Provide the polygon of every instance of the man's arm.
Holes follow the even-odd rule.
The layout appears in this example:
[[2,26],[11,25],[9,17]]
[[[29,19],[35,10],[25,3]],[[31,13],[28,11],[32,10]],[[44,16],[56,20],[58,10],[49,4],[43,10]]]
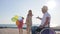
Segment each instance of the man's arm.
[[44,24],[43,23],[43,27],[48,24],[49,24],[49,22],[50,18],[48,17],[46,17],[46,20]]
[[37,18],[41,20],[43,19],[39,17],[38,17]]

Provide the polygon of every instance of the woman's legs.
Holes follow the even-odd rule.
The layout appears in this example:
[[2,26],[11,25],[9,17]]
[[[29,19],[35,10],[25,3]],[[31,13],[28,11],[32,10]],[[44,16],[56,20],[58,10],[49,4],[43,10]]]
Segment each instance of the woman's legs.
[[31,26],[27,26],[27,30],[26,28],[27,32],[27,34],[30,34],[31,32]]

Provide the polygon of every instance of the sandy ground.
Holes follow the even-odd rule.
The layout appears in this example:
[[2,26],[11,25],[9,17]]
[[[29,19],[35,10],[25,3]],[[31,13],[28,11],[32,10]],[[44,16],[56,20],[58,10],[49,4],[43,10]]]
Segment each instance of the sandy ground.
[[[0,29],[0,34],[19,34],[19,33],[18,29],[10,28],[2,28],[4,29]],[[26,30],[24,28],[23,30],[23,34],[26,34]],[[57,31],[56,33],[59,34],[60,32]]]
[[[19,34],[19,33],[18,29],[12,28],[2,28],[4,29],[0,29],[0,34]],[[23,29],[23,34],[26,34],[26,29]]]

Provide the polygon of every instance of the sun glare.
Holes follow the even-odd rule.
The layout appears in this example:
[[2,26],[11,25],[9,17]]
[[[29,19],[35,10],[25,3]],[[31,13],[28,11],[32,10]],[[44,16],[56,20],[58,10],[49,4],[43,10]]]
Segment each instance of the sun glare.
[[56,2],[51,0],[52,1],[48,1],[46,5],[47,5],[49,9],[52,9],[56,7]]

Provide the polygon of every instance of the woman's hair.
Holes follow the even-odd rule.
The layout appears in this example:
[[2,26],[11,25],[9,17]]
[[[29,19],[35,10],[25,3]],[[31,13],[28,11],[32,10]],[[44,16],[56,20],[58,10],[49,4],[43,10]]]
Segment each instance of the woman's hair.
[[32,16],[32,10],[29,10],[28,12],[28,16]]

